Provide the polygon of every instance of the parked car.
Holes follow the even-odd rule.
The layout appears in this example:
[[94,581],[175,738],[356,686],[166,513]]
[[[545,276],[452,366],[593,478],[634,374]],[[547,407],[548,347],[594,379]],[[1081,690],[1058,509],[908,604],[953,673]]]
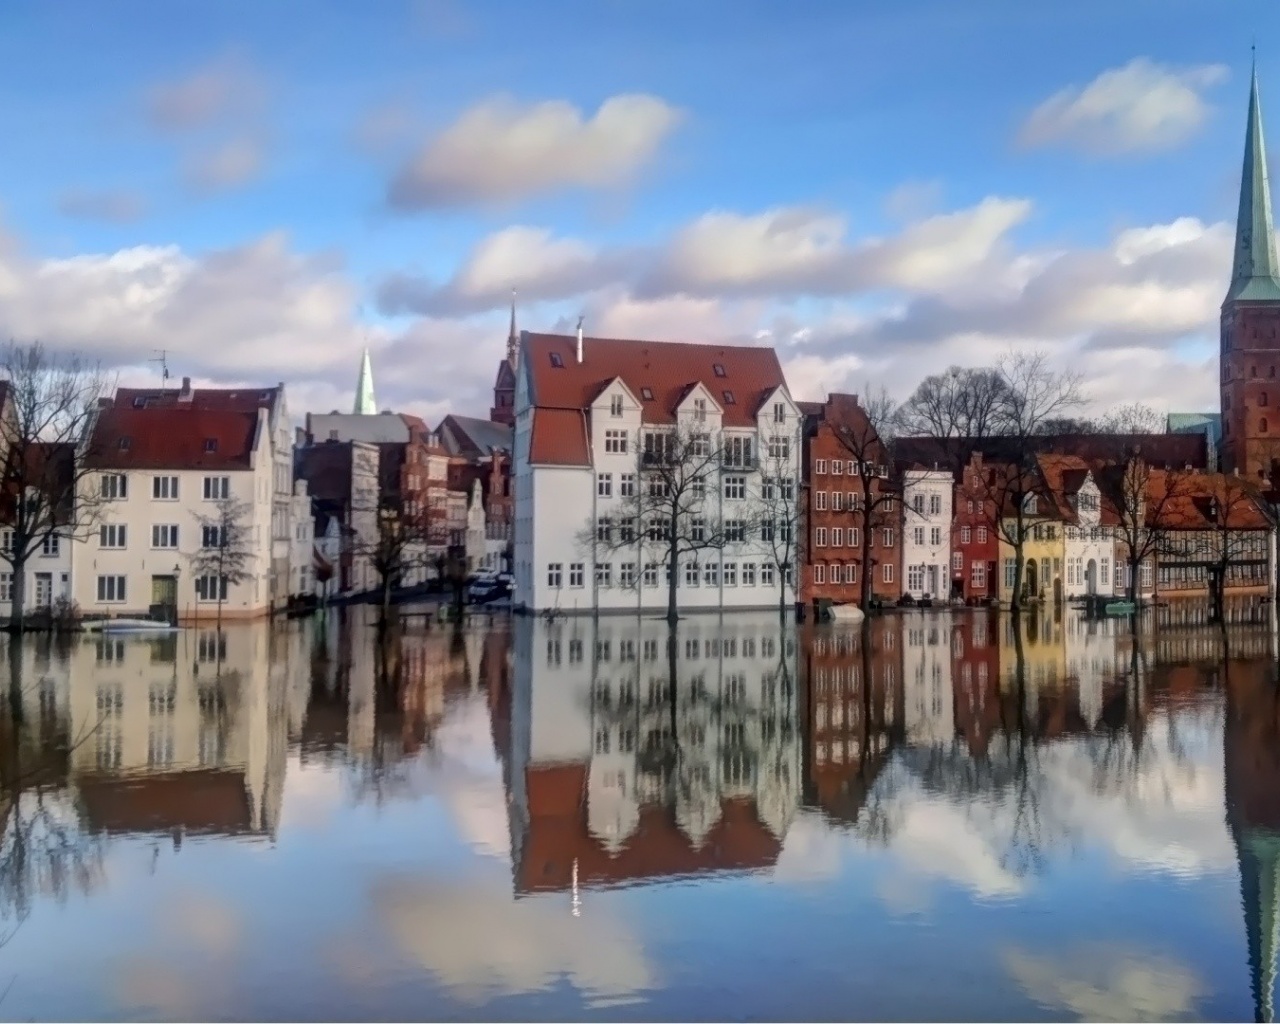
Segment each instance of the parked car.
[[469,602],[475,604],[484,604],[510,597],[512,589],[511,577],[497,574],[477,576],[467,587],[467,597]]

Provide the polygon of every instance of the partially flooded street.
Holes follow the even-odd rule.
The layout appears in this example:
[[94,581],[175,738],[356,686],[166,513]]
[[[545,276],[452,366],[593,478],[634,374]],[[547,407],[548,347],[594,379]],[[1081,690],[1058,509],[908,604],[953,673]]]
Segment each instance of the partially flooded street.
[[1087,620],[1075,610],[1020,621],[986,612],[892,612],[862,627],[795,625],[767,612],[686,617],[673,636],[659,619],[478,616],[462,630],[410,617],[384,642],[361,607],[299,622],[191,629],[158,640],[130,637],[33,638],[5,652],[10,698],[0,722],[0,1017],[19,1019],[502,1019],[627,1018],[1272,1019],[1280,850],[1280,714],[1271,608],[1233,608],[1226,628],[1206,622],[1201,608],[1175,606],[1148,615],[1135,639],[1128,619]]

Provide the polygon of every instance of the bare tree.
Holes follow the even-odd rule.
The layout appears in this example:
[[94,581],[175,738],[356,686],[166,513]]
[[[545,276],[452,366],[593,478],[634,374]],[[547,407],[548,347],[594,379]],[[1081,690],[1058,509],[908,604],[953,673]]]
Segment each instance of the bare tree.
[[1203,488],[1173,516],[1174,525],[1208,527],[1205,538],[1206,543],[1211,610],[1218,621],[1223,619],[1226,588],[1234,570],[1242,576],[1250,566],[1266,559],[1270,539],[1263,496],[1257,487],[1245,478],[1224,473],[1201,478],[1210,482],[1211,487]]
[[[967,368],[952,366],[942,373],[926,377],[900,409],[901,428],[904,434],[944,439],[980,440],[1005,433],[1006,380],[998,370],[987,368]],[[968,452],[959,455],[959,463],[968,462]]]
[[196,516],[201,528],[201,546],[191,558],[191,566],[197,578],[195,586],[205,588],[204,600],[208,600],[211,592],[217,601],[217,627],[221,627],[223,605],[230,587],[237,586],[255,577],[255,557],[251,541],[251,531],[248,521],[251,511],[250,504],[231,498],[225,498],[218,501],[212,514]]
[[758,536],[766,557],[773,568],[778,589],[778,604],[780,616],[785,616],[788,590],[796,578],[800,536],[803,524],[796,484],[796,465],[792,457],[792,444],[800,451],[800,439],[786,439],[786,448],[781,448],[781,438],[775,438],[761,459],[759,477],[752,488],[751,509],[746,520],[746,533],[753,537]]
[[1043,431],[1045,424],[1068,415],[1083,402],[1080,374],[1075,370],[1053,368],[1045,352],[1011,353],[1000,360],[996,370],[1002,382],[999,417],[1003,427],[1002,433],[1016,441],[1024,442]]
[[884,389],[874,393],[869,387],[857,411],[841,417],[831,425],[832,435],[854,464],[854,500],[847,512],[859,534],[861,569],[860,606],[865,613],[871,609],[877,533],[881,533],[881,549],[890,550],[900,517],[900,487],[893,473],[891,447],[897,424],[897,406]]
[[9,342],[0,370],[6,378],[0,398],[0,460],[4,474],[0,497],[0,518],[7,529],[7,544],[0,544],[0,558],[12,571],[11,631],[22,632],[26,622],[26,564],[40,549],[49,550],[85,537],[95,526],[102,503],[101,489],[79,485],[92,472],[86,450],[92,443],[89,436],[97,401],[108,387],[100,368],[73,355],[55,355],[38,342],[25,345]]
[[[692,417],[666,429],[646,429],[636,440],[633,447],[638,471],[631,479],[618,481],[619,491],[615,515],[595,517],[579,535],[579,545],[596,553],[622,551],[634,552],[644,573],[655,573],[658,565],[665,565],[667,575],[667,620],[674,625],[678,620],[678,574],[682,559],[722,549],[726,541],[726,522],[714,514],[716,503],[707,499],[721,484],[721,469],[749,471],[754,466],[753,438],[714,436],[706,422]],[[738,539],[745,538],[745,522],[729,522],[728,527]],[[643,575],[639,573],[622,585],[643,586]]]
[[398,494],[383,495],[376,516],[376,531],[371,539],[358,542],[378,578],[380,599],[379,622],[385,624],[389,615],[393,593],[415,569],[425,569],[433,563],[430,553],[433,548],[438,549],[447,539],[447,526],[438,508]]
[[1136,603],[1141,566],[1163,553],[1171,551],[1170,516],[1176,502],[1189,495],[1187,474],[1181,472],[1155,469],[1135,451],[1121,465],[1104,469],[1100,475],[1107,497],[1116,517],[1116,536],[1124,549],[1124,559],[1128,569],[1127,598]]
[[1154,408],[1139,401],[1118,406],[1108,411],[1101,419],[1099,424],[1101,432],[1112,434],[1161,434],[1166,432],[1167,420]]

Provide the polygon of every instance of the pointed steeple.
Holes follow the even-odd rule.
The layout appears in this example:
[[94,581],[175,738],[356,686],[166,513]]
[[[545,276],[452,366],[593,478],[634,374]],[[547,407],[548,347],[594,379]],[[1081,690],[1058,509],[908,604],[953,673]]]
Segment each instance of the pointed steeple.
[[518,340],[516,321],[516,290],[513,286],[511,294],[510,327],[507,343],[507,362],[515,369]]
[[1280,301],[1280,265],[1277,260],[1258,84],[1255,64],[1251,78],[1251,88],[1231,284],[1225,301]]
[[366,346],[363,354],[357,386],[354,407],[354,413],[358,415],[376,415],[378,411],[374,391],[370,355]]

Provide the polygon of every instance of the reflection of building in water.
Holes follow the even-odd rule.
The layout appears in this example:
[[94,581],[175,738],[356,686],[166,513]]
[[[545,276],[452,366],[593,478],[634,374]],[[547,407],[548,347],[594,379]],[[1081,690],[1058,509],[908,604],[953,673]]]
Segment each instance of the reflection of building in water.
[[999,618],[988,610],[980,609],[974,611],[952,614],[950,624],[955,733],[963,739],[971,758],[986,757],[992,735],[1001,729],[999,644],[998,640]]
[[907,743],[918,746],[939,746],[951,742],[955,732],[954,706],[951,672],[951,616],[912,612],[904,615],[902,629],[905,640],[902,659],[904,683],[904,728]]
[[510,777],[516,886],[521,891],[557,889],[710,870],[759,868],[773,863],[799,800],[799,741],[796,723],[795,633],[773,613],[739,613],[729,617],[693,617],[681,621],[672,646],[666,622],[654,619],[550,622],[526,617],[515,620],[515,666],[510,729]]
[[200,629],[158,638],[100,636],[80,640],[72,646],[67,664],[71,731],[76,740],[71,753],[72,777],[89,827],[119,833],[164,831],[235,834],[274,834],[279,818],[285,764],[287,716],[283,675],[269,671],[268,624],[260,623],[227,630]]
[[1280,692],[1277,688],[1276,668],[1272,658],[1231,659],[1224,667],[1227,706],[1224,741],[1225,794],[1228,825],[1237,851],[1241,881],[1241,891],[1256,1021],[1273,1021],[1278,921],[1280,917]]
[[893,748],[902,726],[902,647],[899,634],[902,617],[886,616],[873,619],[866,627],[810,626],[802,637],[801,670],[807,715],[807,800],[815,802],[832,817],[856,823],[868,793]]

